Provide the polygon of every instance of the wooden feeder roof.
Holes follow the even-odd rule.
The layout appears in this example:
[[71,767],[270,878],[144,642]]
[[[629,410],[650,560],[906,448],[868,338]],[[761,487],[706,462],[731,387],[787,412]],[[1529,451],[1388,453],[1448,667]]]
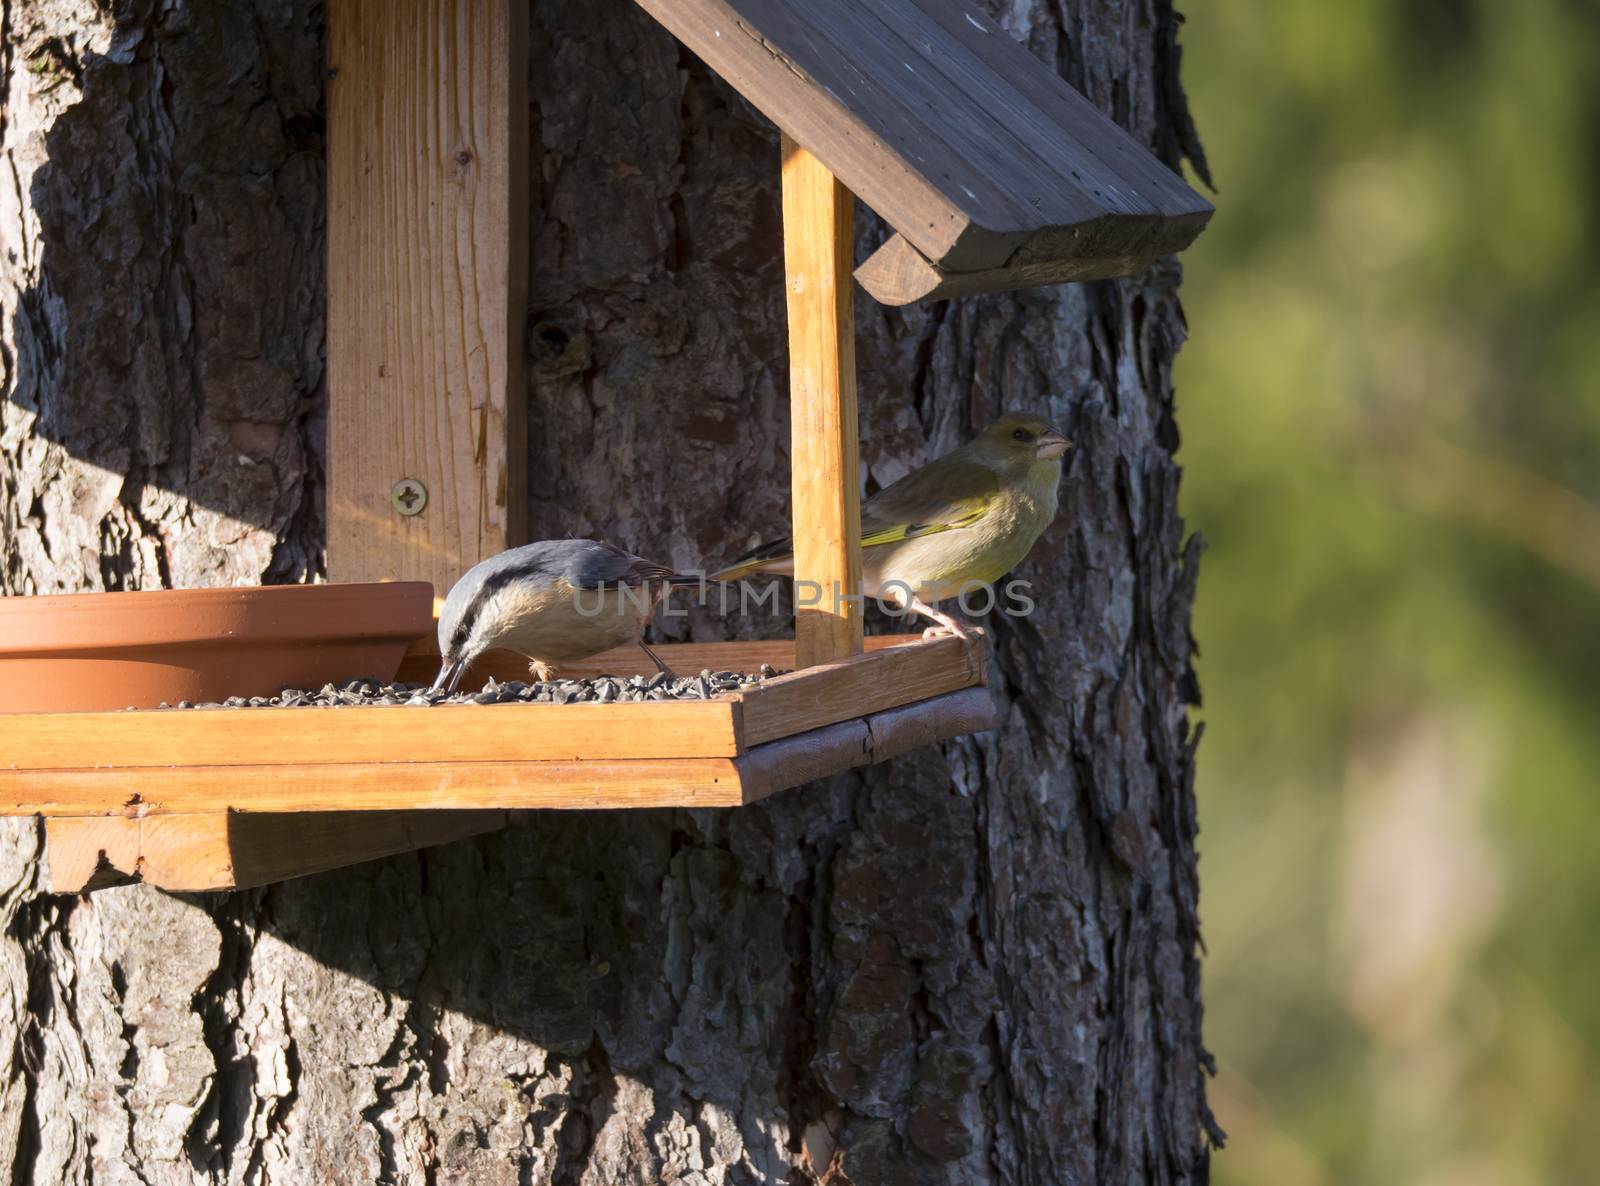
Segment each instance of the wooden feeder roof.
[[885,305],[1127,274],[1190,244],[1214,208],[1129,134],[964,0],[640,0],[638,2],[885,220],[896,232],[854,274],[867,291]]

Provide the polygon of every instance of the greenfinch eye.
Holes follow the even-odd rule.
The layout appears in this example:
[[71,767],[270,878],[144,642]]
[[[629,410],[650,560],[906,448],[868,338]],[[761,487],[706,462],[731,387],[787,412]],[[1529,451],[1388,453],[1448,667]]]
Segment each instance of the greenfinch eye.
[[1020,428],[1013,432],[1012,437],[1019,442],[1026,442],[1031,439],[1031,435],[1026,429]]

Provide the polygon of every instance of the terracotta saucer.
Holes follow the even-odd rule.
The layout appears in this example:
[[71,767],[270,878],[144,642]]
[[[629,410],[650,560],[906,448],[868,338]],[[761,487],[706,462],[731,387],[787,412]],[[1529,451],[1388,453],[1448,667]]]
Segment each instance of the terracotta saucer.
[[424,581],[279,586],[0,598],[0,712],[87,711],[156,706],[185,699],[200,702],[274,694],[286,687],[314,687],[356,678],[393,679],[408,645],[432,630],[433,587]]

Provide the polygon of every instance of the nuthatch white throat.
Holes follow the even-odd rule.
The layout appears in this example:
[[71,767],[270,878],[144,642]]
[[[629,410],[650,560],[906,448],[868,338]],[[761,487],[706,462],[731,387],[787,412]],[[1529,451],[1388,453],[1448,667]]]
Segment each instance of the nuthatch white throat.
[[699,584],[703,578],[683,575],[603,542],[571,539],[536,542],[500,553],[472,567],[450,590],[439,619],[438,638],[443,665],[432,689],[454,692],[469,664],[485,651],[502,648],[528,655],[534,677],[546,680],[560,663],[578,660],[624,644],[637,643],[662,672],[668,669],[642,641],[642,632],[660,596],[671,585]]

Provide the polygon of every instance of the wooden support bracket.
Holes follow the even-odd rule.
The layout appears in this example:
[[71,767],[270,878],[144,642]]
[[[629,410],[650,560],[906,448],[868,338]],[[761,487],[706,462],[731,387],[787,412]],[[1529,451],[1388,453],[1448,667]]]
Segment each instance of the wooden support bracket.
[[200,891],[244,888],[302,876],[456,840],[502,828],[508,815],[502,810],[416,811],[251,814],[222,811],[141,816],[50,816],[45,819],[50,886],[54,893],[73,893],[142,881],[172,891]]
[[863,643],[859,487],[859,434],[856,385],[853,286],[853,195],[808,151],[786,136],[782,140],[782,192],[790,366],[792,506],[797,664],[801,668],[861,654]]

